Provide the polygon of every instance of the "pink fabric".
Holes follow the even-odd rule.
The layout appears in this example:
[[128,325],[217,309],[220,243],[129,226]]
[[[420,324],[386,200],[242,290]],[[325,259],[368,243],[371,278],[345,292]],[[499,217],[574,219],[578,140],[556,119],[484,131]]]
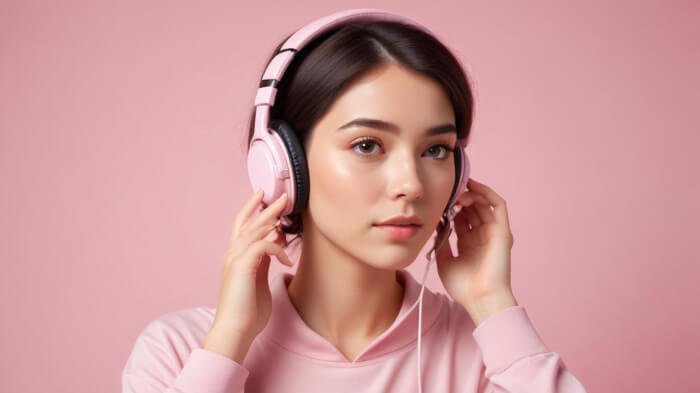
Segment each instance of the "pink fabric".
[[[139,335],[122,373],[123,393],[167,392],[176,393],[303,392],[307,393],[324,392],[417,392],[417,349],[418,307],[413,307],[420,292],[420,284],[406,270],[398,270],[397,279],[404,284],[405,292],[402,308],[392,326],[379,336],[351,362],[329,342],[308,327],[299,316],[289,299],[286,286],[294,275],[280,272],[271,283],[273,302],[272,314],[267,326],[253,342],[243,364],[211,351],[202,349],[201,345],[213,322],[216,309],[203,307],[179,310],[161,316],[150,322]],[[424,291],[421,347],[423,391],[428,392],[479,392],[586,393],[583,384],[567,370],[560,356],[546,348],[521,305],[511,307],[493,315],[476,328],[465,309],[446,295],[434,293],[426,287]]]

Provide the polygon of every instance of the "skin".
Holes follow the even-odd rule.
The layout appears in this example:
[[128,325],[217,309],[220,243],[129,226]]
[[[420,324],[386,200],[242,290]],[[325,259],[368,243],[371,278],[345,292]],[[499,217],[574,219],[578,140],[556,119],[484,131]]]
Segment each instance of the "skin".
[[[396,65],[391,65],[373,71],[357,81],[338,98],[312,130],[306,149],[311,181],[308,207],[303,214],[303,244],[298,269],[288,288],[290,299],[306,323],[351,359],[392,324],[398,314],[405,289],[397,282],[395,271],[410,265],[437,225],[454,181],[454,163],[450,151],[432,145],[443,144],[453,147],[456,142],[456,133],[426,137],[423,132],[434,125],[454,124],[454,113],[449,99],[440,85],[428,78]],[[417,214],[425,223],[409,242],[392,242],[379,229],[371,227],[375,223],[400,214]],[[338,130],[342,125],[358,117],[377,119],[397,124],[401,130],[399,135],[364,127],[356,127]],[[351,147],[362,137],[376,138],[376,144]]]
[[[348,360],[352,360],[396,320],[405,290],[396,279],[396,270],[409,266],[433,233],[449,198],[455,175],[452,152],[439,146],[456,147],[456,132],[426,137],[425,131],[430,127],[454,123],[455,117],[450,100],[441,85],[430,78],[395,64],[390,64],[374,70],[355,82],[340,95],[314,128],[306,145],[307,158],[311,181],[308,207],[302,214],[304,231],[299,266],[288,287],[289,297],[300,316],[310,328],[333,344]],[[497,310],[516,304],[504,276],[509,265],[500,261],[500,269],[484,272],[477,267],[481,262],[448,266],[447,262],[454,259],[446,245],[438,255],[438,266],[442,265],[441,277],[449,294],[465,306],[475,320],[480,321]],[[393,241],[372,224],[402,214],[415,214],[425,223],[412,238],[406,241]],[[478,224],[495,222],[485,195],[464,192],[462,202],[466,205],[484,204],[478,210],[465,208],[457,218],[462,226],[462,247],[467,245],[468,221]],[[363,126],[337,130],[345,124],[358,117],[377,119],[396,124],[399,129],[397,134]],[[484,256],[501,258],[509,254],[507,242],[491,247],[492,252],[472,251],[469,261],[482,260]],[[497,225],[491,225],[499,227],[469,244],[488,244],[489,234],[499,236],[510,232]],[[373,142],[356,145],[363,137],[372,138]],[[479,285],[470,285],[467,276],[476,277]]]

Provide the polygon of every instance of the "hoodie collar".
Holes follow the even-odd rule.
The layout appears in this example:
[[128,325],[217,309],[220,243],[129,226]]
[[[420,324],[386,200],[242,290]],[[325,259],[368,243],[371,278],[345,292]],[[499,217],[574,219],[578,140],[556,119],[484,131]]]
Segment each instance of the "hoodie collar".
[[[309,327],[298,314],[289,297],[287,287],[294,275],[287,272],[280,272],[273,280],[270,287],[272,298],[272,310],[269,321],[261,335],[265,340],[274,342],[288,350],[305,356],[324,361],[348,363],[344,355],[332,344]],[[406,270],[396,270],[396,279],[404,285],[404,296],[401,308],[397,317],[389,328],[374,339],[357,357],[352,363],[360,362],[379,357],[413,343],[417,340],[419,306],[419,298],[421,286]],[[426,285],[424,289],[422,305],[422,329],[423,335],[433,325],[443,304],[441,296],[429,290]]]

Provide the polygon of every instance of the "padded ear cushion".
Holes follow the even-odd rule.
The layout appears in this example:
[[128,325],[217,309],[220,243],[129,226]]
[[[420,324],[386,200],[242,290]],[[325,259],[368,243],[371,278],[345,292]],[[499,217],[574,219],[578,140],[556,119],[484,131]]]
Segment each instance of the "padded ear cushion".
[[301,212],[308,202],[309,190],[309,173],[307,163],[303,146],[300,142],[296,133],[291,125],[284,120],[278,119],[270,120],[268,127],[274,129],[281,137],[285,144],[286,150],[290,159],[295,183],[295,197],[293,209],[290,215]]

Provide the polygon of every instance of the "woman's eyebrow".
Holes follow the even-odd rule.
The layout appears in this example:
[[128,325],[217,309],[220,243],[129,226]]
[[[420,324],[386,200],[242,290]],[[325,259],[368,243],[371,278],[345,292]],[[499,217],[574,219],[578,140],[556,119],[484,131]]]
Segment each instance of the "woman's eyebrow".
[[[376,119],[364,118],[357,118],[347,123],[339,128],[338,131],[348,128],[356,126],[372,128],[397,134],[399,133],[399,127],[395,124]],[[447,133],[458,133],[454,125],[450,123],[432,127],[426,130],[426,135],[430,136]]]

